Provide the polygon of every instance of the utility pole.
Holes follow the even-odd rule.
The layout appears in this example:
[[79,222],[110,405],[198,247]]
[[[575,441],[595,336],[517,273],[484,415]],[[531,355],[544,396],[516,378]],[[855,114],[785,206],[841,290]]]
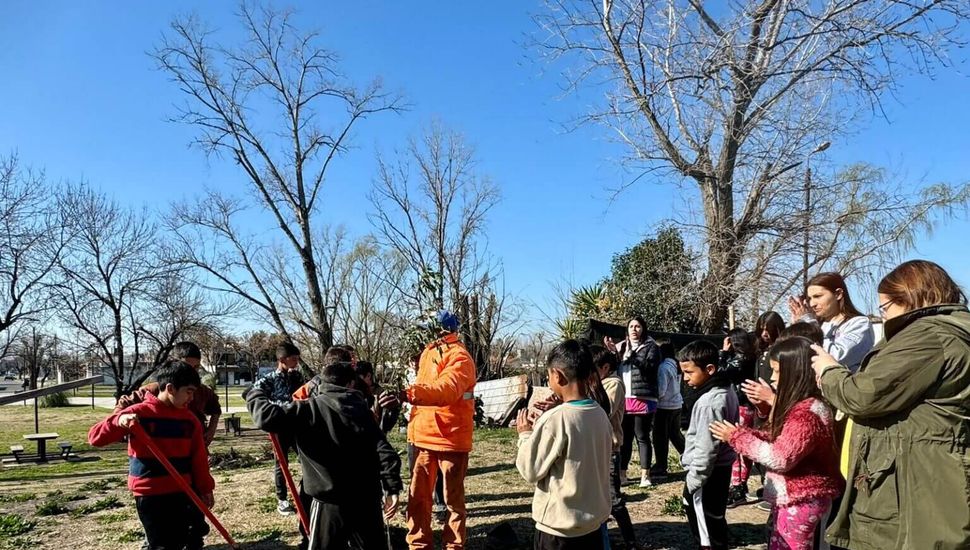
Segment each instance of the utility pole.
[[814,150],[807,155],[805,160],[806,166],[804,189],[804,215],[803,251],[803,283],[802,288],[804,292],[808,285],[809,255],[809,251],[811,215],[811,199],[812,177],[810,162],[810,157],[829,148],[832,142],[825,141],[817,146]]

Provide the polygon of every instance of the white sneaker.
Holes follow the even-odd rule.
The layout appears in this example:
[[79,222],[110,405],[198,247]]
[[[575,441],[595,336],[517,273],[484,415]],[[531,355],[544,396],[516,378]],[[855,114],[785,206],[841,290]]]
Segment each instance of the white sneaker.
[[639,486],[642,488],[650,487],[653,485],[649,476],[648,472],[643,472],[641,476],[641,480]]
[[295,514],[295,509],[291,503],[287,500],[279,500],[277,510],[280,515],[287,516]]

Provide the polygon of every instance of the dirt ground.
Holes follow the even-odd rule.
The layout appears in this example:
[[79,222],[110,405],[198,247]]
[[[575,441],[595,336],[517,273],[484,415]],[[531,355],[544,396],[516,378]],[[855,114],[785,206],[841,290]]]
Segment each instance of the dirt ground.
[[[41,412],[47,430],[70,435],[81,458],[92,460],[75,463],[55,461],[45,466],[34,465],[0,469],[0,549],[58,549],[66,547],[89,549],[139,549],[142,538],[131,495],[125,488],[124,447],[119,444],[95,451],[80,443],[87,428],[107,411],[74,407]],[[265,435],[249,428],[239,437],[220,433],[212,447],[213,456],[229,465],[212,468],[217,485],[214,511],[243,549],[295,548],[299,540],[295,517],[282,517],[275,511],[271,460]],[[466,484],[468,511],[469,549],[530,548],[533,529],[530,513],[532,490],[519,476],[513,464],[516,436],[513,429],[478,430]],[[631,485],[624,489],[640,541],[650,549],[695,549],[685,519],[677,505],[682,488],[682,474],[675,474],[670,481],[645,490]],[[767,514],[748,505],[727,511],[734,548],[761,548]],[[0,451],[5,451],[25,434],[33,431],[32,410],[21,407],[0,408]],[[519,543],[500,546],[488,534],[507,523]],[[403,515],[394,520],[390,533],[396,548],[405,548]],[[214,529],[207,539],[210,548],[227,548]],[[613,548],[623,548],[615,524],[610,523]],[[395,432],[391,440],[404,456],[404,436]],[[640,475],[635,465],[630,471],[631,477]],[[292,467],[299,476],[299,466]]]

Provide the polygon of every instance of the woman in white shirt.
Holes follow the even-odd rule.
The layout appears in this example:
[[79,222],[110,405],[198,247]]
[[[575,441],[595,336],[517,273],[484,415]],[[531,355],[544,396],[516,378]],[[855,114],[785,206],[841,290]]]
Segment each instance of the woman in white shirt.
[[853,305],[843,277],[836,272],[822,272],[809,279],[805,292],[805,296],[800,298],[789,298],[788,304],[793,323],[800,321],[814,321],[819,323],[823,333],[823,349],[853,372],[857,370],[863,359],[874,345],[874,334],[871,321]]

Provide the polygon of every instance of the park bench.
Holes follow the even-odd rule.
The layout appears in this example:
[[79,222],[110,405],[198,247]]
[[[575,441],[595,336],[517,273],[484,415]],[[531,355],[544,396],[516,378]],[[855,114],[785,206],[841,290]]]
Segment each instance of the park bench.
[[11,452],[13,455],[16,462],[19,463],[21,462],[20,458],[24,451],[24,447],[21,445],[11,445],[10,448]]
[[66,458],[70,457],[71,453],[72,445],[70,442],[65,441],[58,444],[61,450],[60,455],[62,458]]

